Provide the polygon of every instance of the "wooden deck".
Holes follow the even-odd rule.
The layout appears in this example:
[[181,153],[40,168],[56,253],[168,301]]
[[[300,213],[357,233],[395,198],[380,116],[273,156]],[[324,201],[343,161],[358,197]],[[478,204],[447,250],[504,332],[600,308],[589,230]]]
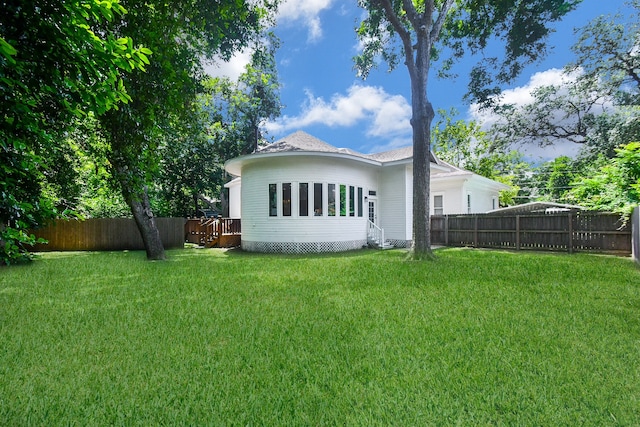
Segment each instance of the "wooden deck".
[[198,218],[194,219],[188,219],[185,225],[186,242],[197,244],[209,248],[213,247],[226,248],[240,246],[241,240],[241,220],[232,218]]

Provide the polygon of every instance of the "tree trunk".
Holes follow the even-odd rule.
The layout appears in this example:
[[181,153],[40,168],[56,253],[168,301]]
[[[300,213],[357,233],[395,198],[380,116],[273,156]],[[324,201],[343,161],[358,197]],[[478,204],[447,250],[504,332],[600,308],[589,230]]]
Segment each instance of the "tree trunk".
[[410,70],[412,95],[412,116],[411,123],[413,131],[413,228],[411,256],[414,260],[432,259],[430,224],[430,161],[431,157],[430,144],[430,128],[435,115],[434,109],[427,96],[427,84],[429,68],[429,60],[430,50],[429,43],[423,40],[418,42],[415,66]]
[[432,258],[430,220],[430,128],[434,115],[433,107],[427,102],[426,106],[420,108],[423,113],[418,116],[414,115],[412,120],[413,132],[413,215],[412,258],[418,260]]
[[222,186],[221,189],[220,196],[220,200],[221,208],[222,212],[221,212],[224,217],[229,217],[229,204],[227,196],[227,193],[224,186]]
[[146,186],[142,185],[138,187],[126,173],[126,168],[116,166],[117,175],[122,191],[124,197],[131,211],[143,241],[148,260],[165,260],[166,258],[163,244],[161,240],[159,231],[156,225],[151,208]]
[[146,187],[138,197],[134,197],[127,200],[143,240],[148,260],[165,260],[166,257],[162,241],[152,213]]
[[194,192],[193,194],[194,208],[195,208],[193,216],[194,218],[198,217],[199,206],[198,199],[198,194]]

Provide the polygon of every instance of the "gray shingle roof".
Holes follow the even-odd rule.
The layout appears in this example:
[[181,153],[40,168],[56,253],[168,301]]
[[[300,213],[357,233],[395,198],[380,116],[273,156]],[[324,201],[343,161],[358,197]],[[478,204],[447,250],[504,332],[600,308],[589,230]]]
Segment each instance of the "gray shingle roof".
[[270,153],[279,152],[302,151],[325,152],[340,152],[339,149],[317,138],[302,131],[298,131],[281,139],[258,150],[256,153]]
[[382,152],[380,153],[370,154],[369,157],[375,160],[382,162],[387,162],[401,160],[411,158],[413,154],[413,150],[411,146],[389,151]]
[[[412,159],[413,151],[411,146],[374,154],[363,154],[347,148],[338,148],[319,139],[303,131],[298,131],[281,139],[258,150],[255,154],[268,153],[300,151],[321,152],[338,153],[347,154],[384,163],[408,159]],[[432,156],[432,161],[436,163],[436,159]]]

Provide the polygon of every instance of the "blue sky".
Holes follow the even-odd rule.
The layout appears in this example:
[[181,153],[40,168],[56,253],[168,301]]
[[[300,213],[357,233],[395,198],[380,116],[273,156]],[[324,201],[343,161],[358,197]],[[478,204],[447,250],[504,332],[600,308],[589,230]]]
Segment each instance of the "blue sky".
[[[281,5],[275,30],[282,43],[277,55],[278,70],[281,86],[282,116],[274,122],[265,124],[268,137],[276,140],[298,130],[303,130],[335,146],[349,148],[366,153],[383,151],[411,144],[409,76],[404,65],[388,73],[384,63],[365,80],[359,79],[353,69],[353,58],[358,52],[359,46],[354,29],[361,20],[364,13],[354,1],[316,0],[287,0]],[[514,102],[526,102],[529,91],[536,85],[555,82],[559,77],[559,70],[573,58],[569,47],[576,41],[572,29],[583,26],[596,16],[620,12],[624,5],[624,0],[584,0],[580,6],[554,27],[556,31],[549,39],[550,53],[543,61],[528,67],[511,87],[505,88]],[[459,77],[455,80],[441,80],[432,75],[429,81],[429,97],[435,109],[456,107],[462,118],[488,119],[475,115],[473,108],[463,102],[467,84],[467,78],[473,59],[468,58],[457,66]],[[215,73],[236,77],[250,56],[245,51],[219,67]],[[531,148],[530,155],[545,158],[572,153],[579,147],[568,145],[563,147],[539,149]]]

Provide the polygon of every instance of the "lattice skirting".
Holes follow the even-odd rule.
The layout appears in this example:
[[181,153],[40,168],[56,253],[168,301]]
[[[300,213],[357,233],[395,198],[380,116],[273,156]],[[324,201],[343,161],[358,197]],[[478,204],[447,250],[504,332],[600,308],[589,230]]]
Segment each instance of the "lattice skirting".
[[397,248],[410,248],[412,242],[413,241],[409,240],[388,239],[387,240],[387,241]]
[[340,252],[360,249],[368,244],[365,240],[360,240],[333,242],[258,242],[241,240],[241,245],[242,249],[249,252],[272,253],[312,253],[335,252]]

